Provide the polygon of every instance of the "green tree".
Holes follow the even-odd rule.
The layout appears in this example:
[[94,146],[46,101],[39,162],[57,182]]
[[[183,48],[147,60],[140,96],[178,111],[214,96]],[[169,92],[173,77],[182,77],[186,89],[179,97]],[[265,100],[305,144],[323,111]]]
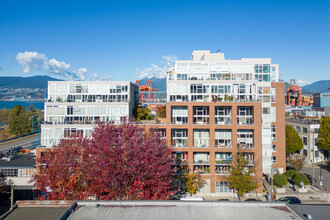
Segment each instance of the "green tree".
[[235,190],[239,200],[241,200],[241,197],[244,197],[244,195],[251,192],[256,189],[258,185],[256,181],[252,175],[254,171],[253,167],[248,167],[248,160],[244,157],[242,153],[238,153],[237,160],[237,164],[233,166],[230,177],[228,179],[230,188],[234,189]]
[[174,160],[174,163],[177,164],[175,178],[179,184],[178,189],[179,187],[178,193],[182,193],[184,194],[189,193],[190,195],[195,194],[198,190],[204,186],[205,182],[201,177],[200,173],[189,173],[189,169],[186,161],[181,159],[182,158],[178,158]]
[[293,178],[294,183],[300,188],[303,186],[300,185],[301,181],[303,181],[304,185],[309,185],[310,183],[306,175],[302,173],[297,173]]
[[42,113],[40,109],[36,109],[32,106],[29,107],[30,111],[29,111],[22,106],[18,105],[14,107],[9,111],[9,133],[13,135],[20,135],[28,133],[32,131],[32,122],[33,120],[34,130],[35,132],[38,128],[38,120],[34,117],[32,121],[32,115],[39,118],[40,121],[42,121]]
[[286,138],[286,153],[288,154],[296,152],[301,150],[303,147],[302,139],[299,136],[297,132],[292,126],[288,125],[287,124],[285,128]]
[[8,124],[9,122],[9,110],[5,108],[3,109],[1,109],[0,112],[0,124]]
[[9,115],[10,115],[9,132],[12,134],[16,135],[20,135],[31,132],[31,123],[29,123],[29,113],[23,106],[19,105],[17,105],[11,109]]
[[149,113],[152,111],[148,108],[145,108],[136,106],[133,110],[133,115],[139,123],[140,120],[149,120],[150,118]]
[[324,117],[321,119],[321,123],[319,131],[318,140],[316,144],[318,147],[325,151],[329,151],[330,149],[330,117]]
[[157,107],[156,112],[157,116],[160,118],[166,118],[166,106],[159,106],[161,107]]
[[297,173],[298,172],[292,169],[291,169],[289,170],[285,173],[285,174],[287,178],[292,179],[293,179],[293,178]]
[[274,175],[274,181],[273,179],[275,186],[276,184],[279,188],[283,188],[283,186],[287,185],[288,181],[287,180],[287,176],[284,174],[278,174],[278,173]]
[[185,173],[182,178],[184,186],[184,190],[190,194],[191,195],[196,193],[205,183],[206,182],[202,179],[200,174],[198,173]]

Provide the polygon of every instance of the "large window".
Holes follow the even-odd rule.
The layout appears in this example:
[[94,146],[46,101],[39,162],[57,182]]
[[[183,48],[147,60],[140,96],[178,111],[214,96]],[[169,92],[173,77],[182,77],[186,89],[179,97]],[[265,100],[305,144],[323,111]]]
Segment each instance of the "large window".
[[216,193],[231,193],[233,191],[229,186],[229,182],[216,182],[215,189]]
[[307,137],[303,136],[303,145],[308,145],[308,141]]
[[193,146],[197,148],[205,148],[210,147],[210,137],[209,130],[205,129],[194,129],[193,134],[194,141],[194,145]]
[[237,142],[238,148],[254,148],[253,134],[253,130],[245,130],[241,129],[237,131]]
[[209,174],[210,172],[209,153],[205,152],[194,152],[193,156],[194,172],[195,173],[205,174]]
[[216,108],[215,106],[215,124],[220,125],[228,125],[232,123],[231,118],[231,107],[221,107],[217,106]]
[[196,124],[209,124],[209,107],[207,106],[201,106],[199,107],[193,107],[193,123]]
[[188,111],[187,107],[176,106],[172,106],[171,111],[171,123],[174,124],[187,124],[188,120]]
[[251,106],[239,106],[237,110],[237,123],[240,125],[252,125],[253,123],[253,107]]
[[227,93],[231,93],[231,85],[212,85],[211,88],[211,93],[220,94]]
[[231,134],[232,134],[231,130],[224,130],[216,129],[215,132],[215,147],[218,148],[230,148],[232,147],[231,136],[232,138]]
[[171,134],[171,139],[172,147],[179,148],[184,148],[188,147],[188,133],[187,129],[172,129]]
[[307,128],[303,127],[303,133],[307,133]]

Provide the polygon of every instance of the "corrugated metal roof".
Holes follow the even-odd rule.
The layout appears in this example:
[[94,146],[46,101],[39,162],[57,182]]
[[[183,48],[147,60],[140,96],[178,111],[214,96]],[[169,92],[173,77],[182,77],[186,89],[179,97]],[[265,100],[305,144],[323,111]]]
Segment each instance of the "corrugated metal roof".
[[[78,202],[79,208],[74,211],[69,217],[69,220],[106,219],[132,220],[138,219],[149,220],[147,219],[174,220],[176,219],[181,220],[186,220],[196,219],[200,220],[217,219],[228,219],[232,220],[237,219],[249,220],[262,219],[273,220],[284,219],[300,219],[302,218],[283,203],[262,203],[246,202],[242,203],[226,202],[193,202],[171,201],[123,201],[119,202],[113,201],[94,201],[92,202]],[[97,208],[96,204],[100,204]]]

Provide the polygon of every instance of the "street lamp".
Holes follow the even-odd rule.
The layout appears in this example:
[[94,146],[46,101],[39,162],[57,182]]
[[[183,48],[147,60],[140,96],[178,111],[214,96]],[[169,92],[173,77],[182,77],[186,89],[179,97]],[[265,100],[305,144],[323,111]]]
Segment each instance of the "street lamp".
[[37,129],[38,133],[38,142],[40,146],[40,122],[39,118],[33,115],[32,116],[32,133],[34,131],[34,127],[33,118],[36,118],[38,123],[38,131]]

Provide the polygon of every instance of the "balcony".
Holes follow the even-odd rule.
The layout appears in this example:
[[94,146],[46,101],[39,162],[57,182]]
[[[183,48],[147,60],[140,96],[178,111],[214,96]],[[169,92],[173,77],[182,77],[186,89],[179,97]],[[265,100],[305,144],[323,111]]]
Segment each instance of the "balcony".
[[210,166],[208,165],[194,165],[194,173],[199,173],[203,175],[208,174],[210,174]]
[[232,168],[228,166],[217,166],[216,164],[215,169],[215,174],[218,175],[229,175],[231,174]]

